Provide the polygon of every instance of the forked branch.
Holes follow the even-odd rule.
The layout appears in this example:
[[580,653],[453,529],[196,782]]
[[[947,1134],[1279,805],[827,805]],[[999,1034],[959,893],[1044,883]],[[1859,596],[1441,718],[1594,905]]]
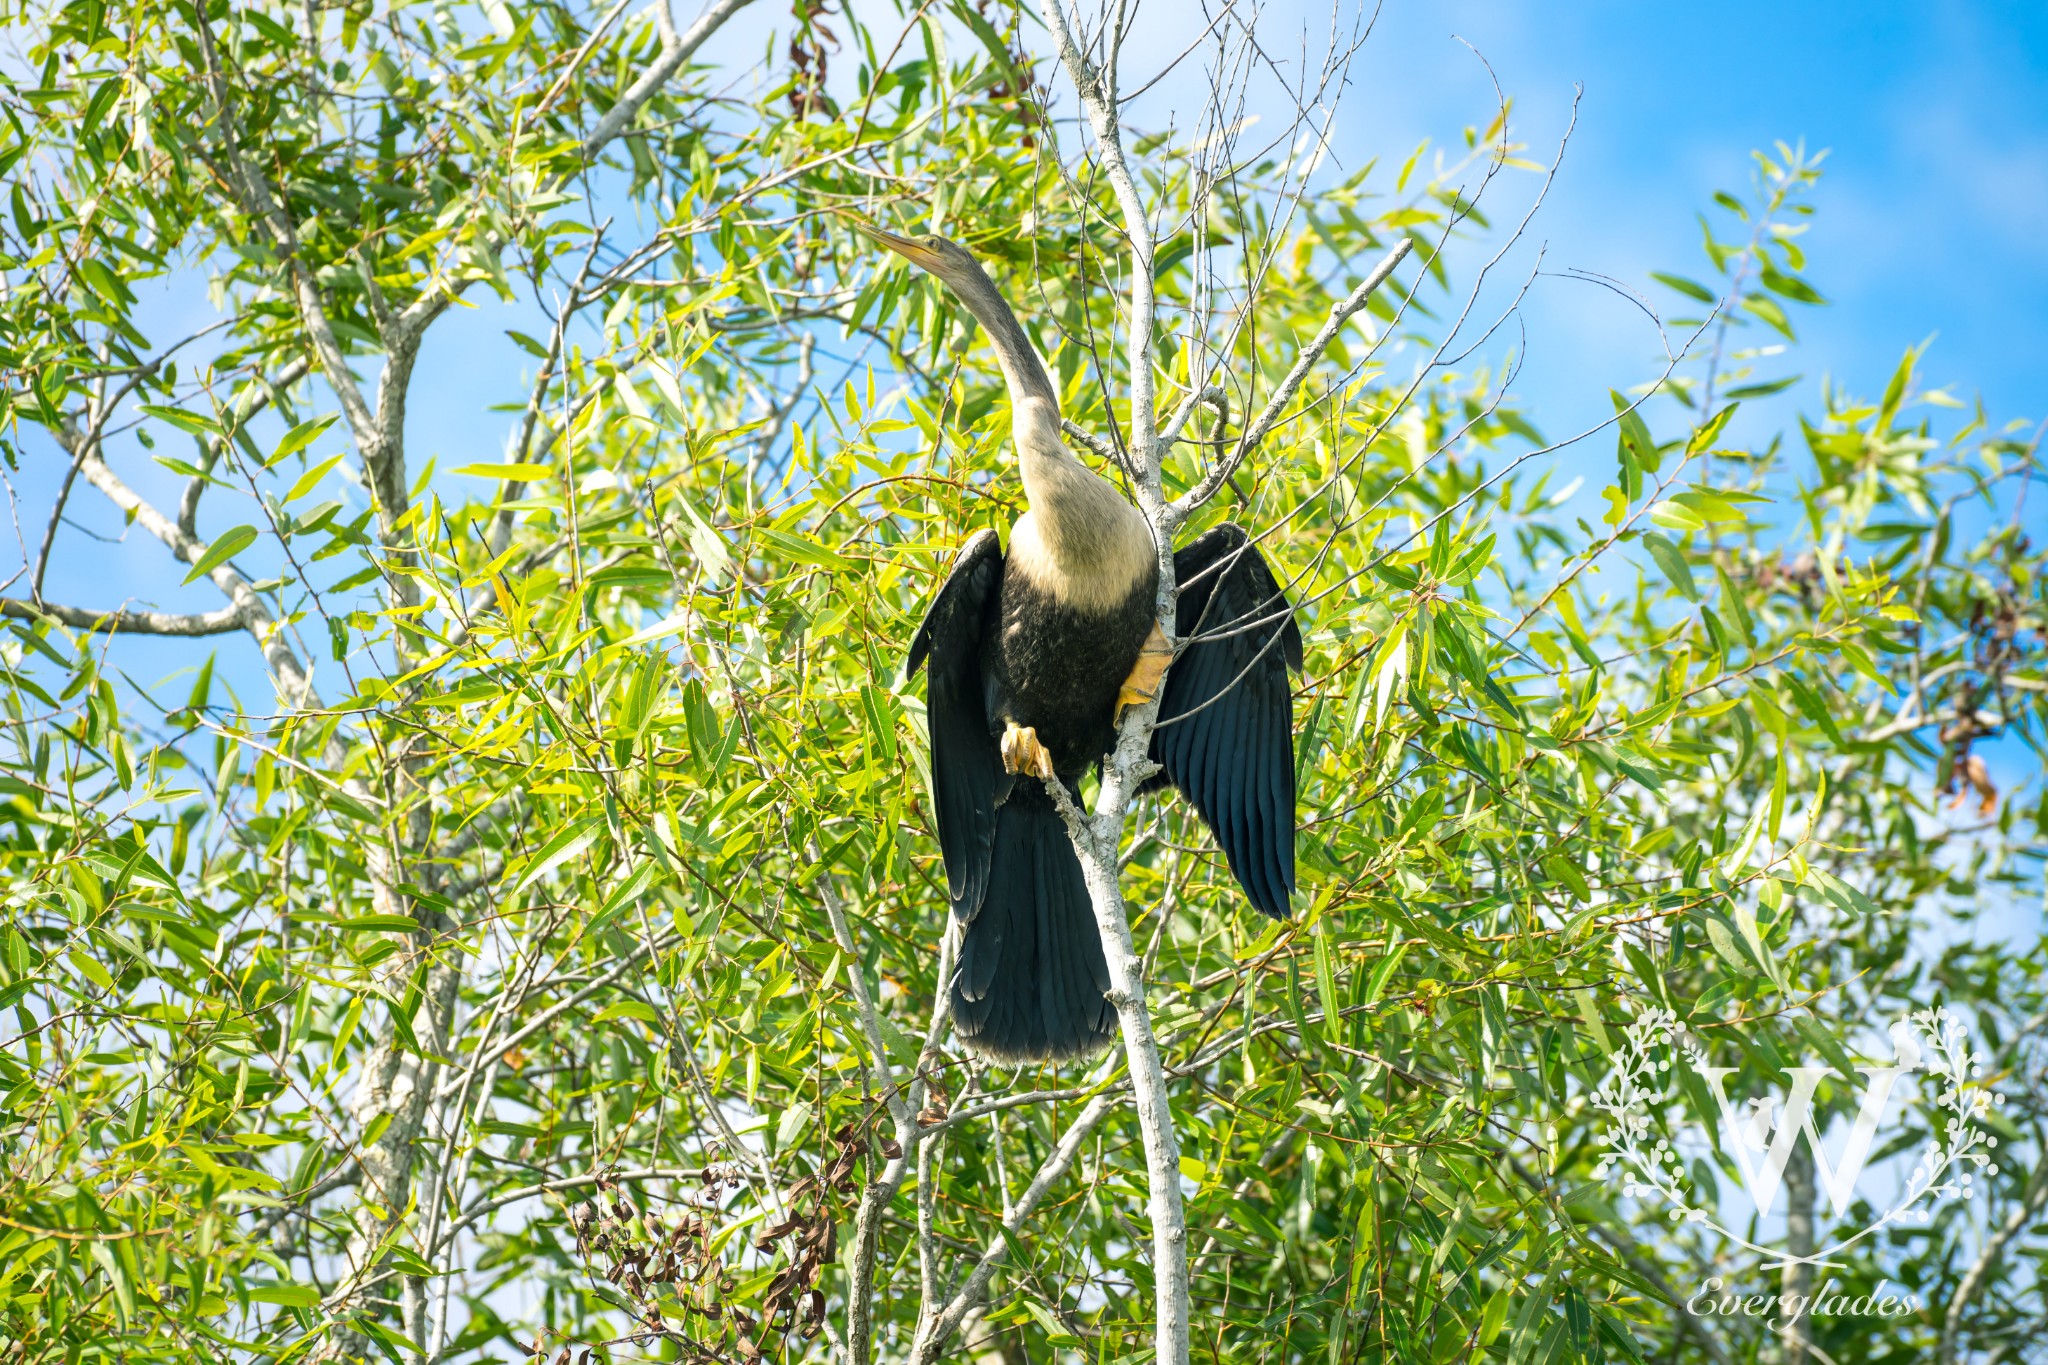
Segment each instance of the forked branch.
[[926,1365],[943,1358],[945,1345],[970,1310],[985,1296],[991,1278],[1007,1256],[1011,1236],[1018,1231],[1050,1190],[1069,1170],[1097,1126],[1118,1101],[1115,1091],[1098,1094],[1071,1124],[1002,1223],[1006,1235],[992,1240],[956,1294],[934,1318],[912,1348],[909,1365]]

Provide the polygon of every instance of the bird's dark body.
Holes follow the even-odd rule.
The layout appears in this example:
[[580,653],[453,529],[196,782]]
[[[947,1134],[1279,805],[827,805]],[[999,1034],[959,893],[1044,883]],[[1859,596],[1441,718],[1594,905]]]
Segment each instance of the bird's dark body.
[[[999,741],[1008,723],[1032,727],[1070,794],[1114,742],[1117,697],[1155,621],[1155,573],[1107,611],[1087,611],[1039,590],[1005,554],[994,532],[982,531],[964,546],[911,644],[909,671],[928,666],[927,715],[936,816],[953,914],[963,927],[951,990],[953,1018],[961,1037],[982,1054],[1007,1063],[1055,1061],[1091,1052],[1112,1038],[1118,1021],[1107,996],[1111,983],[1083,871],[1045,781],[1004,770]],[[1181,655],[1166,677],[1151,754],[1208,824],[1250,901],[1265,913],[1284,917],[1294,885],[1294,782],[1288,673],[1301,667],[1301,637],[1278,584],[1242,530],[1225,524],[1175,553]]]
[[985,633],[981,650],[991,735],[1000,736],[1008,722],[1035,729],[1039,742],[1050,752],[1056,772],[1071,785],[1104,756],[1114,740],[1116,703],[1121,683],[1129,675],[1155,619],[1157,571],[1140,580],[1123,604],[1107,612],[1085,611],[1059,601],[1012,567],[1002,576],[995,629]]

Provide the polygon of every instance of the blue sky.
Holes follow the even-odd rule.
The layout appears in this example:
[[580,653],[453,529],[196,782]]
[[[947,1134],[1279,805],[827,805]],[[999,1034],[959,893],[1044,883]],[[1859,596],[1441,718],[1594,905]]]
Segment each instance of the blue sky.
[[[1701,263],[1696,215],[1713,190],[1746,182],[1749,150],[1782,140],[1830,150],[1809,238],[1810,274],[1833,305],[1802,314],[1803,369],[1828,371],[1860,392],[1879,392],[1904,346],[1934,335],[1926,377],[1983,395],[1994,417],[2040,416],[2048,406],[2048,12],[2038,5],[1975,3],[1536,4],[1465,0],[1429,5],[1390,0],[1361,67],[1351,129],[1363,146],[1383,139],[1391,151],[1425,133],[1444,137],[1483,109],[1491,88],[1454,32],[1483,51],[1516,103],[1524,137],[1546,146],[1562,125],[1574,83],[1585,87],[1577,133],[1539,227],[1557,261],[1639,283],[1650,268],[1695,272]],[[1608,311],[1571,286],[1575,307],[1549,316],[1572,340],[1563,349],[1590,360],[1615,358],[1616,326],[1574,327],[1564,311],[1604,320]]]

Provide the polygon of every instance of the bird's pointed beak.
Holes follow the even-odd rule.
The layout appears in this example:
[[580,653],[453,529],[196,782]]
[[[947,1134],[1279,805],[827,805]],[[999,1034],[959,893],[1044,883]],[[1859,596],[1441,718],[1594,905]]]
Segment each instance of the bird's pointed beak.
[[932,272],[938,266],[940,257],[915,240],[892,232],[866,219],[849,215],[849,219],[856,229],[871,240],[899,255],[925,271]]

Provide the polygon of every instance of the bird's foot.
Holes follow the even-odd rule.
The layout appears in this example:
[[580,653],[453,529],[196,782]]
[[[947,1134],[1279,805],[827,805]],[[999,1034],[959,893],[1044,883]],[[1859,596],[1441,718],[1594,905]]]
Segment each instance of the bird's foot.
[[1116,718],[1120,724],[1125,709],[1149,702],[1157,695],[1164,675],[1173,657],[1172,645],[1156,621],[1141,649],[1138,660],[1119,690]]
[[1039,742],[1034,728],[1021,726],[1012,721],[1007,726],[1000,742],[1000,750],[1006,772],[1021,775],[1034,775],[1042,779],[1051,780],[1056,776],[1050,754]]

